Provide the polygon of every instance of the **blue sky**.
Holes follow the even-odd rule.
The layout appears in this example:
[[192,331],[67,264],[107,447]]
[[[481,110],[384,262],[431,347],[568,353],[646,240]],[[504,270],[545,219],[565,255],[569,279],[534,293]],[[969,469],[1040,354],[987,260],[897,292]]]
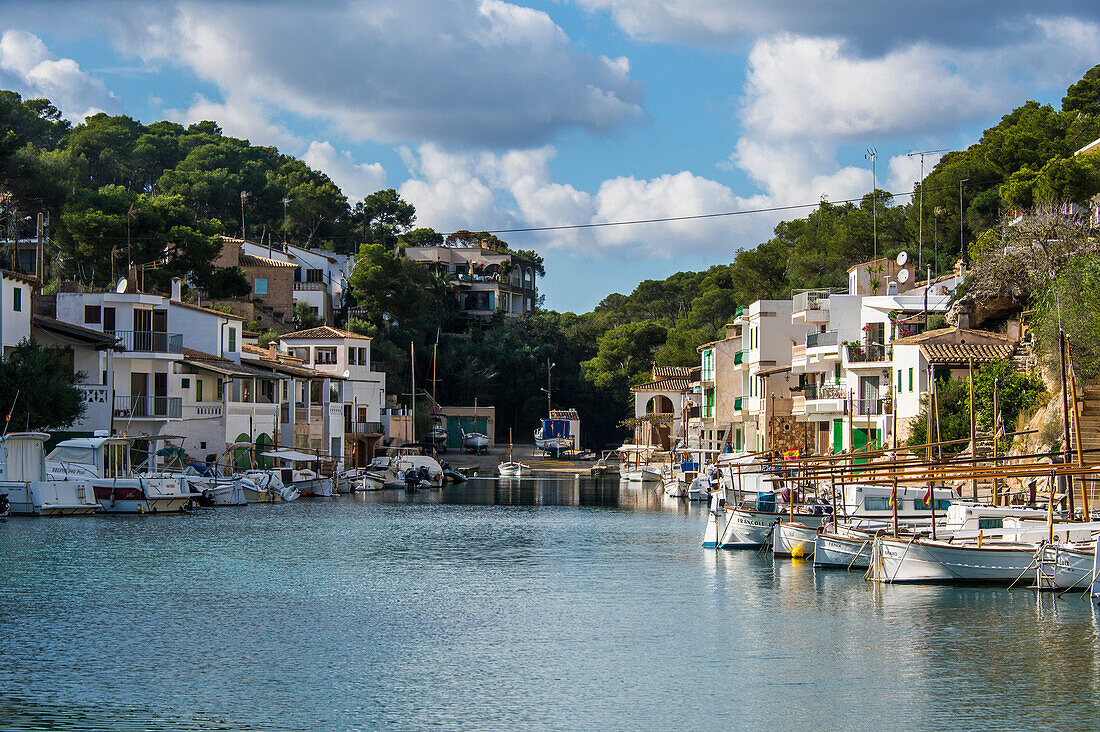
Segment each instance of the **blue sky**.
[[[1100,5],[1068,1],[1044,9],[1027,2],[879,2],[806,3],[781,0],[565,0],[521,3],[487,0],[274,1],[181,0],[160,2],[47,0],[37,3],[0,3],[0,87],[51,98],[75,121],[96,110],[128,114],[144,121],[214,119],[228,133],[299,156],[329,174],[353,201],[381,187],[395,187],[418,208],[418,224],[441,230],[488,230],[680,216],[857,198],[872,187],[866,147],[877,148],[879,185],[895,192],[911,191],[920,165],[907,151],[965,147],[1005,112],[1029,98],[1057,104],[1067,86],[1100,60]],[[539,249],[547,260],[546,306],[585,312],[611,292],[628,292],[641,280],[730,261],[737,250],[766,239],[782,214],[763,213],[677,223],[503,235],[514,247]]]

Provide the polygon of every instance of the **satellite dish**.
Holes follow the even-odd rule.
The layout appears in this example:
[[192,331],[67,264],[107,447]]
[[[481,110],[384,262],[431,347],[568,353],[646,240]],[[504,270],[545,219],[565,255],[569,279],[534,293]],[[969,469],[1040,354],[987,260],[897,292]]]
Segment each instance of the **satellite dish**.
[[907,282],[910,275],[909,270],[905,269],[901,269],[897,274],[896,278],[898,282],[903,284]]
[[897,255],[896,262],[899,267],[903,267],[908,261],[908,256],[907,252],[903,251]]
[[128,285],[128,281],[125,277],[121,277],[116,284],[115,290],[117,294],[122,294],[126,292]]
[[349,378],[350,376],[350,371],[349,369],[345,369],[345,371],[343,373],[343,377],[345,378]]

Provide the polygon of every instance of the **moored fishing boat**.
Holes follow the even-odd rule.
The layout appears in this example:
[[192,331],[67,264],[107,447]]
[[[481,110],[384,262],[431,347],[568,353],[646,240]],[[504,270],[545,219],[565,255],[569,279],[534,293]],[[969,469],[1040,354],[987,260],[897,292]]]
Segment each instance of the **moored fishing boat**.
[[1036,572],[1036,584],[1041,590],[1068,590],[1085,591],[1091,587],[1095,562],[1095,546],[1091,541],[1077,544],[1043,544]]
[[60,481],[81,480],[90,481],[101,510],[114,513],[179,513],[185,511],[201,494],[192,491],[187,481],[180,481],[178,475],[154,473],[136,475],[131,471],[130,454],[131,439],[111,436],[99,433],[91,438],[75,438],[60,442],[46,458],[46,469],[49,479]]
[[813,556],[815,551],[815,543],[820,530],[821,522],[824,516],[818,516],[816,524],[813,520],[806,522],[801,521],[792,523],[784,522],[777,524],[772,538],[773,556],[778,557],[801,558],[809,558]]
[[47,479],[43,445],[50,435],[37,432],[8,433],[0,439],[0,495],[0,514],[51,516],[92,515],[100,508],[95,498],[93,484],[88,480],[56,481]]
[[982,543],[965,543],[955,544],[949,541],[933,540],[915,534],[908,537],[877,536],[873,543],[869,572],[871,578],[880,582],[983,583],[1010,584],[1017,581],[1036,566],[1038,546],[1028,543],[995,540]]
[[813,559],[814,567],[866,568],[870,562],[871,548],[875,534],[873,530],[858,529],[840,524],[836,529],[831,530],[827,523],[816,537]]
[[316,470],[301,466],[317,464],[320,460],[319,456],[287,448],[280,448],[263,453],[267,457],[281,460],[290,465],[277,469],[277,474],[283,485],[299,492],[302,496],[319,497],[332,497],[335,492],[335,482],[332,477],[323,477]]

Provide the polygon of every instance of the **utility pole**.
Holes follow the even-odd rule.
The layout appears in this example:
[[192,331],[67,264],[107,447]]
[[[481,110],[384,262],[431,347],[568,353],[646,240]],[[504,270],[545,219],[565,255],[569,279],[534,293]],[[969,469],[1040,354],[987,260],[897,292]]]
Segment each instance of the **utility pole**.
[[873,179],[872,199],[873,211],[873,230],[874,252],[873,261],[877,261],[877,173],[876,169],[877,153],[877,148],[868,148],[864,158],[871,160]]
[[241,237],[242,241],[246,239],[245,214],[245,200],[250,194],[246,191],[241,191],[240,195],[241,203],[241,224],[242,222]]
[[37,215],[37,223],[36,234],[37,238],[36,247],[36,276],[40,284],[44,284],[45,268],[43,259],[44,255],[44,234],[45,226],[43,213],[39,212]]
[[945,149],[936,149],[938,150],[917,151],[908,153],[906,157],[920,156],[921,168],[919,186],[920,184],[919,199],[919,221],[918,270],[923,268],[922,250],[923,236],[923,195],[924,167],[924,158],[926,154],[931,154],[948,151]]
[[554,366],[556,366],[556,363],[552,363],[549,357],[547,357],[547,386],[545,390],[547,394],[547,403],[548,407],[547,416],[550,417],[551,407],[551,371]]
[[960,234],[960,259],[964,264],[966,260],[964,241],[963,224],[964,220],[963,201],[963,184],[967,182],[970,179],[960,179],[959,184],[959,204],[960,208],[959,212]]
[[282,201],[284,208],[283,236],[283,243],[285,248],[287,241],[287,206],[291,199],[283,197]]

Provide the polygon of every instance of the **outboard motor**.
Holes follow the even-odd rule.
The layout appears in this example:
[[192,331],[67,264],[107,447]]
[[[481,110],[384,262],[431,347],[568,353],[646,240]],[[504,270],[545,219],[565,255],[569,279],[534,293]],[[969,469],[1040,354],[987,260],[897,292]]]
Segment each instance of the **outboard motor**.
[[418,479],[430,483],[431,479],[430,473],[427,466],[420,466],[416,472]]
[[407,468],[404,472],[402,477],[407,490],[415,489],[417,481],[417,471],[413,468]]
[[8,515],[10,509],[10,505],[8,497],[5,493],[4,495],[0,495],[0,517]]

